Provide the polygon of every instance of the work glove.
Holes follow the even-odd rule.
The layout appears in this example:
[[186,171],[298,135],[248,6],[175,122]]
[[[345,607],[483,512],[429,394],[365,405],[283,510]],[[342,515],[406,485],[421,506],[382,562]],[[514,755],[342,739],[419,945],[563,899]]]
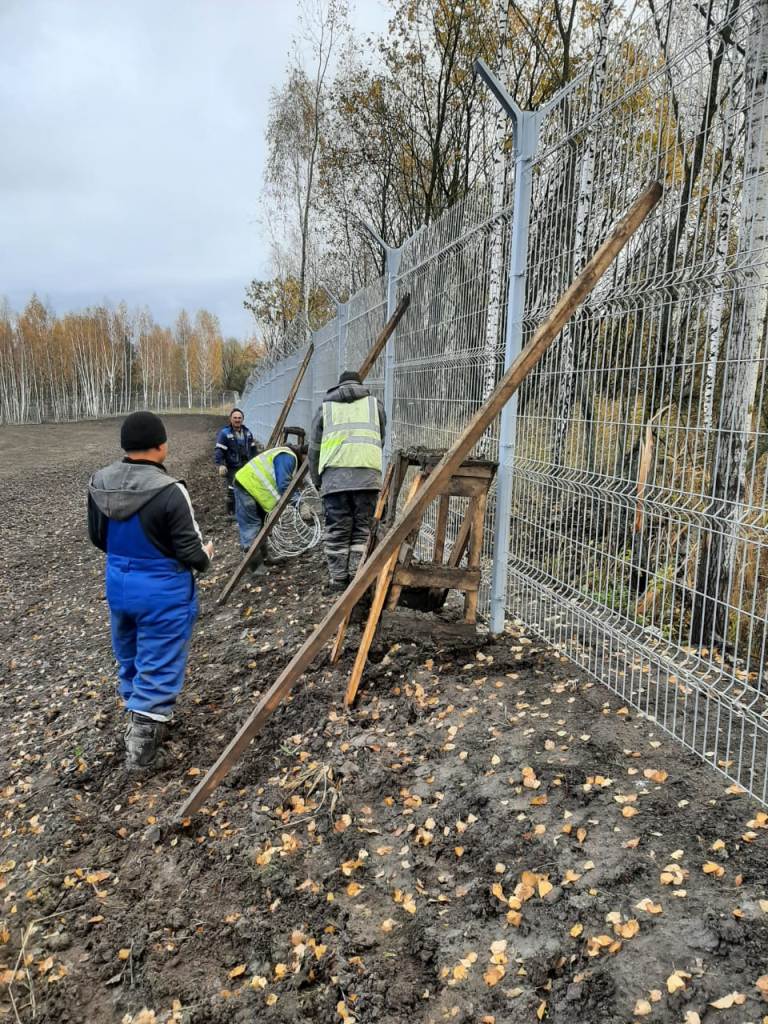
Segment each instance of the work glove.
[[223,464],[218,467],[218,473],[220,477],[226,477],[227,475],[227,467]]
[[299,506],[299,514],[302,520],[306,523],[312,523],[314,520],[314,516],[310,507],[305,503],[301,503]]

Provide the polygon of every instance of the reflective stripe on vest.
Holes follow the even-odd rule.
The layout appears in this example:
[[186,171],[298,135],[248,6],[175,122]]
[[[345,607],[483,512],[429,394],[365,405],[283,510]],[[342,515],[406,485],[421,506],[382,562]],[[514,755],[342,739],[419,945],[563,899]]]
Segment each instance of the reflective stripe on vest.
[[236,473],[234,479],[247,493],[251,495],[267,513],[271,512],[279,500],[280,496],[277,486],[274,464],[275,458],[281,454],[290,454],[296,463],[297,458],[294,452],[286,447],[278,447],[264,452],[252,459]]
[[378,404],[372,395],[349,403],[323,402],[323,436],[320,449],[319,474],[327,468],[365,468],[382,471],[382,448]]

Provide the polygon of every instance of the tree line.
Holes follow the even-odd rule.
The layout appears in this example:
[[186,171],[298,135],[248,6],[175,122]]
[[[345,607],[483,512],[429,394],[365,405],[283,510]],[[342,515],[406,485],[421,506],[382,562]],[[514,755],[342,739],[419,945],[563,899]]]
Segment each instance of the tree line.
[[243,345],[235,339],[224,339],[217,317],[203,309],[192,315],[182,309],[171,329],[157,323],[146,309],[131,310],[123,303],[114,308],[96,306],[57,317],[35,294],[20,314],[11,310],[7,302],[0,303],[0,423],[61,421],[121,414],[139,407],[158,409],[211,407],[221,402],[223,391],[242,391],[248,374],[263,353],[255,343]]
[[[512,142],[510,124],[473,72],[474,61],[481,57],[493,67],[520,106],[527,109],[541,104],[591,60],[607,7],[584,0],[553,0],[529,2],[482,0],[393,0],[386,32],[359,39],[351,30],[345,0],[300,0],[301,28],[283,83],[273,91],[266,133],[267,157],[261,194],[262,226],[271,245],[272,277],[250,282],[243,304],[252,312],[267,352],[280,354],[335,314],[323,285],[343,299],[383,272],[383,251],[361,225],[366,223],[391,246],[398,246],[482,183],[504,191]],[[624,16],[613,11],[614,22]]]

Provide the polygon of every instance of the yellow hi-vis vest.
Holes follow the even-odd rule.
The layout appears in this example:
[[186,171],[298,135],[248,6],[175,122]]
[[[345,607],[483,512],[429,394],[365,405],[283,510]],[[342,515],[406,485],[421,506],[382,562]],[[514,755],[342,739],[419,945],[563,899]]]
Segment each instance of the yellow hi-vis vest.
[[321,474],[327,468],[365,468],[382,471],[382,448],[378,404],[372,395],[348,403],[327,401],[323,403],[323,435],[320,449],[319,470]]
[[235,474],[234,480],[254,498],[267,513],[271,512],[279,500],[280,496],[277,486],[274,464],[275,458],[281,454],[290,454],[294,460],[294,471],[297,458],[294,452],[286,447],[277,447],[263,452],[252,459]]

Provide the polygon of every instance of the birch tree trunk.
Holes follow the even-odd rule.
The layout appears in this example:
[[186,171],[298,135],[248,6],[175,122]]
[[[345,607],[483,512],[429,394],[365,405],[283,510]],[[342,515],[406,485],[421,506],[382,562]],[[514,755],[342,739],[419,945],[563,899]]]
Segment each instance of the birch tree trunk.
[[768,267],[763,256],[768,240],[768,190],[765,179],[768,163],[767,85],[768,81],[768,0],[757,0],[747,43],[745,83],[745,135],[744,170],[739,223],[737,261],[741,269],[742,284],[734,293],[725,353],[717,442],[715,446],[708,534],[701,543],[692,624],[693,643],[711,645],[727,639],[730,603],[745,489],[747,462],[761,352],[765,334],[766,301],[768,297]]
[[[501,306],[503,299],[503,268],[504,236],[509,227],[505,219],[500,218],[493,223],[489,246],[488,295],[483,364],[482,404],[486,401],[496,385],[497,358],[500,346],[499,330],[501,321]],[[509,169],[509,160],[505,144],[510,132],[510,125],[506,114],[497,104],[494,123],[491,211],[496,216],[503,207],[506,194]],[[496,70],[502,82],[506,84],[506,42],[508,18],[508,6],[504,3],[499,14],[499,39],[496,60]]]
[[[733,147],[731,141],[724,138],[722,150],[722,168],[716,234],[715,269],[716,286],[707,315],[707,355],[702,402],[702,426],[706,434],[706,443],[709,448],[708,438],[713,426],[714,396],[721,341],[723,315],[725,310],[725,284],[724,277],[728,255],[731,208],[731,192],[733,177]],[[723,130],[725,135],[728,129],[724,123]]]
[[[574,402],[576,362],[576,350],[584,321],[589,315],[585,308],[575,321],[565,327],[560,344],[560,356],[559,389],[552,459],[554,465],[560,464],[563,458]],[[575,220],[573,259],[571,277],[581,272],[588,256],[589,231],[594,195],[595,161],[595,136],[588,128],[580,169]],[[596,31],[596,51],[589,89],[589,107],[590,119],[599,112],[603,104],[606,67],[608,30],[613,9],[613,0],[603,0]]]

